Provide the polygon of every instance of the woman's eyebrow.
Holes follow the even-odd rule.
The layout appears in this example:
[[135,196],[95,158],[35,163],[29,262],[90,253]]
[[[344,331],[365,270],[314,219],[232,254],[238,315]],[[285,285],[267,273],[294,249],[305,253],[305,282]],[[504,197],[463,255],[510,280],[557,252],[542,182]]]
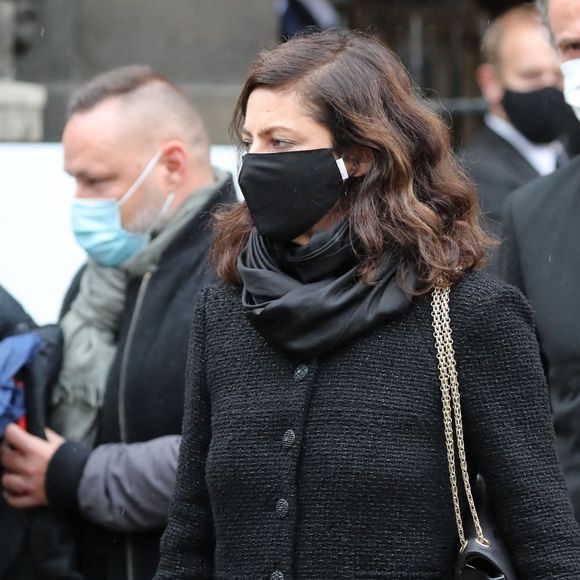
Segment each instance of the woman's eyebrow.
[[[274,125],[269,127],[264,128],[258,131],[257,135],[260,136],[280,131],[287,132],[294,134],[298,133],[296,130],[286,126],[282,125]],[[253,135],[250,131],[244,127],[241,131],[241,133],[248,136]]]

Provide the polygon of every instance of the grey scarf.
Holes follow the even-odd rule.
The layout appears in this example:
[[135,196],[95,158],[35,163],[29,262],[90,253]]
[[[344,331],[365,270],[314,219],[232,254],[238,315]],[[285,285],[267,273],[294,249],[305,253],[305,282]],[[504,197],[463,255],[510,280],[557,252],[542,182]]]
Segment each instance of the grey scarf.
[[183,228],[201,209],[213,194],[224,186],[230,175],[214,169],[217,181],[189,196],[171,219],[143,250],[118,268],[103,267],[89,261],[81,280],[79,293],[61,322],[64,339],[64,359],[58,382],[55,386],[50,403],[50,426],[67,438],[92,447],[96,438],[98,413],[103,404],[109,371],[117,350],[115,339],[119,321],[125,305],[125,291],[129,278],[142,276],[149,271],[154,271],[163,252]]

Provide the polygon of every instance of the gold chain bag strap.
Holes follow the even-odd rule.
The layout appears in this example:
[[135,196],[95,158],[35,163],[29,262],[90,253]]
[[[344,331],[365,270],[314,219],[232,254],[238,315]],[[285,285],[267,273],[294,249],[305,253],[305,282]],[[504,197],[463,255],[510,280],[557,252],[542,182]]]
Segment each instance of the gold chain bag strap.
[[[486,488],[482,477],[478,475],[473,491],[469,476],[464,439],[459,384],[456,368],[450,317],[449,302],[450,286],[438,286],[432,292],[432,322],[437,353],[446,447],[453,504],[460,548],[456,564],[455,575],[456,580],[516,580],[516,575],[507,550],[494,524],[487,500]],[[468,524],[464,525],[461,509],[458,472],[469,510]]]

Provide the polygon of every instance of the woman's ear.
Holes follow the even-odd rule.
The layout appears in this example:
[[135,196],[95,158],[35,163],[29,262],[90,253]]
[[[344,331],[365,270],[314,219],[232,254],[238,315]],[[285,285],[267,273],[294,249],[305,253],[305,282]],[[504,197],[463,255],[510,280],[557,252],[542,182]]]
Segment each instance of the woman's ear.
[[373,154],[371,149],[367,147],[355,146],[345,151],[342,157],[345,163],[350,178],[351,177],[363,177],[369,170],[373,161]]

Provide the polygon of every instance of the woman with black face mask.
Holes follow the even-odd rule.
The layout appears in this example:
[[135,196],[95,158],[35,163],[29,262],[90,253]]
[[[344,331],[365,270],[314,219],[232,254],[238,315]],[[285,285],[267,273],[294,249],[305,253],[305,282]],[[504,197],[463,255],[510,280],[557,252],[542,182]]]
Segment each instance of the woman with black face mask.
[[[243,87],[234,115],[233,131],[245,148],[239,180],[246,201],[223,209],[216,217],[213,261],[222,282],[200,295],[192,337],[179,472],[156,579],[197,578],[299,580],[351,579],[545,578],[580,579],[580,538],[556,455],[547,394],[530,309],[516,290],[479,272],[489,242],[481,230],[474,189],[453,160],[446,127],[427,109],[398,59],[378,41],[360,33],[331,31],[294,39],[258,56]],[[475,487],[476,474],[482,475],[494,513],[490,514]]]

